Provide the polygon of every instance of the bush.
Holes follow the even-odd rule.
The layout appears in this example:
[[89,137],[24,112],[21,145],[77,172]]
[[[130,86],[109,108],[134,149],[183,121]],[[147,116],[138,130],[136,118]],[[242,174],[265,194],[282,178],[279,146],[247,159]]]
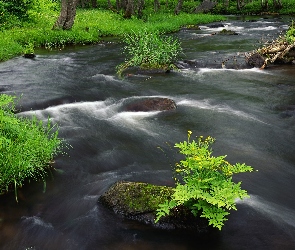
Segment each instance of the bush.
[[289,44],[293,44],[295,41],[295,28],[294,21],[292,21],[292,23],[289,27],[286,33],[286,39]]
[[205,139],[201,136],[195,140],[190,141],[191,131],[189,131],[187,141],[176,143],[175,146],[181,154],[185,155],[185,159],[176,164],[175,173],[176,186],[171,200],[161,204],[157,210],[157,214],[156,223],[163,216],[169,214],[170,210],[181,205],[188,207],[195,216],[199,216],[208,219],[209,224],[221,230],[227,215],[229,214],[228,210],[232,209],[236,210],[235,200],[238,198],[242,199],[248,196],[246,191],[241,189],[241,182],[235,184],[232,180],[232,175],[236,173],[253,171],[252,167],[239,163],[232,165],[225,160],[226,156],[220,156],[216,157],[212,156],[212,152],[211,145],[215,140],[210,136]]
[[124,48],[124,52],[127,56],[125,63],[119,65],[117,73],[121,74],[126,68],[137,66],[144,69],[168,69],[173,67],[173,63],[181,52],[182,51],[179,40],[175,39],[170,36],[162,36],[157,32],[149,32],[145,30],[137,33],[126,34],[124,37],[124,42],[127,44]]
[[43,123],[35,118],[31,120],[23,118],[18,118],[14,113],[14,97],[6,95],[0,95],[0,147],[1,151],[0,158],[0,195],[15,189],[16,200],[17,198],[17,188],[22,186],[27,180],[42,180],[44,181],[54,156],[61,152],[62,145],[61,144],[62,140],[58,139],[58,131],[53,131],[53,127],[48,120],[45,128]]

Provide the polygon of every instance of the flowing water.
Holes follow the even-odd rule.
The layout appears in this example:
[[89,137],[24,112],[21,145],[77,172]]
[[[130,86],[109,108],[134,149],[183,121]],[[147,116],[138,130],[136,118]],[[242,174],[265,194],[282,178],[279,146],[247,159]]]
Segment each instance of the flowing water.
[[[68,155],[57,157],[54,165],[57,170],[47,181],[47,190],[43,193],[43,183],[32,183],[23,187],[19,193],[20,203],[16,204],[13,193],[0,198],[0,249],[86,249],[241,249],[295,249],[295,128],[295,68],[291,65],[272,67],[266,70],[250,69],[243,65],[243,53],[254,49],[260,41],[273,38],[288,27],[289,19],[255,17],[256,21],[229,17],[223,27],[235,31],[240,35],[232,36],[211,35],[224,28],[214,28],[205,25],[199,30],[183,30],[175,34],[181,41],[187,61],[178,62],[183,67],[180,71],[167,74],[136,74],[120,80],[115,73],[115,66],[124,60],[120,52],[122,44],[110,42],[98,45],[66,48],[60,51],[37,51],[37,57],[32,60],[19,57],[0,64],[0,81],[2,93],[21,96],[19,103],[21,110],[19,116],[35,116],[45,121],[49,118],[60,126],[60,135],[73,147],[66,150]],[[118,217],[96,201],[114,183],[120,180],[141,181],[164,185],[173,185],[171,166],[179,158],[172,145],[186,139],[187,130],[192,130],[194,135],[215,136],[214,155],[227,155],[230,162],[245,162],[259,171],[238,175],[234,180],[242,182],[242,188],[248,190],[251,198],[238,202],[238,210],[232,212],[222,231],[200,237],[182,232],[162,231]],[[125,108],[130,102],[145,97],[165,97],[173,99],[177,105],[177,110],[162,112],[128,112]],[[226,68],[220,66],[224,60]]]

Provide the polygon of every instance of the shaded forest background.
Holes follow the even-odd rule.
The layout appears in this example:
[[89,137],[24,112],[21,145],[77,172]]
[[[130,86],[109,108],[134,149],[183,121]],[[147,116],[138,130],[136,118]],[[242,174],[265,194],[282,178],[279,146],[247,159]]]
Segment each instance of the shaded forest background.
[[[49,12],[53,10],[58,11],[61,9],[65,9],[66,11],[63,15],[67,14],[73,17],[75,16],[76,7],[80,9],[88,9],[92,8],[104,10],[110,10],[122,15],[125,18],[130,18],[134,17],[139,18],[143,18],[156,12],[168,12],[178,14],[181,12],[188,13],[196,13],[202,11],[197,7],[205,3],[214,6],[214,7],[204,12],[212,14],[263,14],[267,13],[280,14],[295,14],[295,0],[218,0],[214,1],[208,0],[200,1],[202,0],[0,0],[0,29],[6,28],[34,18],[36,13],[45,12]],[[71,23],[63,29],[71,28]],[[73,12],[69,14],[68,12]]]

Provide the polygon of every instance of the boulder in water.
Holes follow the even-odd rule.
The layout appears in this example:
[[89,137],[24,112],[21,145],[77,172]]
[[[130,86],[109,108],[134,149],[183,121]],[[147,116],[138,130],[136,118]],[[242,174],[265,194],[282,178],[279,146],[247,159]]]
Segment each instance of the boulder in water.
[[137,182],[117,182],[112,186],[99,198],[99,202],[111,209],[117,214],[118,214],[125,218],[138,221],[161,229],[181,229],[196,232],[206,232],[214,228],[209,227],[206,219],[194,216],[189,209],[182,206],[177,207],[167,216],[163,217],[155,224],[156,212],[159,205],[170,199],[173,192],[172,187],[154,185],[152,184]]
[[163,111],[172,110],[176,109],[176,105],[174,101],[170,99],[166,98],[146,98],[148,99],[143,99],[137,100],[133,102],[126,106],[125,110],[130,111],[145,111],[143,112],[152,111]]
[[254,53],[252,54],[248,57],[246,57],[246,63],[251,66],[254,67],[260,68],[264,65],[265,59],[258,53]]

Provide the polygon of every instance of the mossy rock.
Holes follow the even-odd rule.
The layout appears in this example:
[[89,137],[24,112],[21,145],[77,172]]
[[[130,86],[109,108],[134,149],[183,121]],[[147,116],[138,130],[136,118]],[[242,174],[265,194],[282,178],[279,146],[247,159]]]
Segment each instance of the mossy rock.
[[145,224],[149,224],[156,228],[167,229],[182,229],[197,232],[207,232],[210,228],[206,219],[194,216],[188,208],[181,206],[172,210],[169,215],[161,218],[159,222],[155,223],[156,211],[159,205],[170,199],[173,193],[173,188],[165,186],[161,186],[138,182],[117,182],[112,186],[99,198],[99,202],[111,209],[117,214],[129,219],[136,220]]
[[170,199],[173,192],[171,187],[162,186],[158,186],[146,183],[136,182],[118,182],[111,186],[105,194],[100,197],[100,201],[101,201],[109,207],[113,209],[116,213],[121,214],[125,216],[137,215],[142,213],[153,212],[157,209],[159,204],[163,203],[166,199]]

